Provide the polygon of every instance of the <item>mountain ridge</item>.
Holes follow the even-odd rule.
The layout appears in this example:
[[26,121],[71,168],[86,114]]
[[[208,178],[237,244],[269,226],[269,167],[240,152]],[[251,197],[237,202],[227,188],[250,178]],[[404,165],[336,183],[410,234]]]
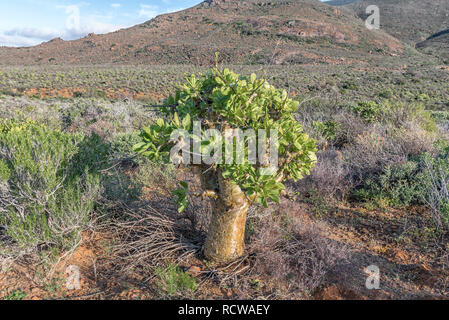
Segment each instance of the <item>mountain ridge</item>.
[[426,53],[432,55],[437,55],[445,59],[447,64],[449,64],[449,29],[437,33],[433,35],[424,41],[421,42],[416,45],[417,48]]
[[367,61],[374,56],[379,57],[383,55],[401,55],[405,47],[400,41],[382,31],[374,32],[367,30],[361,21],[345,11],[314,0],[292,0],[288,1],[252,0],[243,1],[229,0],[212,0],[203,2],[191,8],[174,13],[164,14],[138,25],[103,35],[90,34],[80,39],[67,41],[57,38],[33,47],[19,48],[0,47],[0,63],[12,65],[81,64],[102,64],[106,63],[135,64],[207,64],[214,60],[215,52],[220,52],[223,61],[236,64],[293,64],[316,63],[349,63],[353,61]]

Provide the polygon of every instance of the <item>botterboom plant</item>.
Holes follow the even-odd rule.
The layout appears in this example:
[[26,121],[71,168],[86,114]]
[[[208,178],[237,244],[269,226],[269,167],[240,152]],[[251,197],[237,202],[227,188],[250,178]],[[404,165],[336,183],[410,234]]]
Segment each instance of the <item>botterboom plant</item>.
[[[247,162],[254,165],[259,164],[263,165],[259,169],[260,175],[271,175],[276,174],[278,167],[278,157],[279,147],[277,130],[270,130],[269,135],[265,129],[257,129],[257,136],[254,129],[247,129],[244,131],[240,129],[225,129],[223,133],[216,129],[207,129],[203,134],[201,121],[193,121],[193,132],[191,133],[184,129],[177,129],[172,132],[170,139],[176,144],[171,148],[170,155],[170,159],[173,164],[193,164],[197,165],[204,164],[212,165],[223,164],[244,164]],[[269,151],[266,149],[269,144]]]
[[[279,203],[281,194],[285,188],[283,182],[290,180],[298,180],[309,174],[316,162],[316,142],[303,132],[302,125],[295,120],[294,114],[298,109],[299,103],[289,98],[286,90],[278,90],[262,79],[258,79],[254,74],[249,77],[240,76],[227,69],[212,68],[206,75],[186,77],[186,82],[175,95],[168,98],[164,105],[165,118],[157,120],[152,126],[143,129],[141,136],[143,141],[135,146],[134,150],[154,160],[168,162],[175,160],[179,163],[191,165],[200,176],[204,194],[212,200],[213,214],[204,250],[204,254],[209,260],[222,263],[231,261],[242,256],[244,252],[244,238],[247,212],[252,203],[259,203],[267,207],[270,200]],[[181,182],[182,188],[175,191],[180,212],[185,210],[188,204],[186,197],[188,190],[187,183]],[[270,162],[266,153],[267,145],[271,145],[269,158],[277,159],[277,166]],[[277,155],[273,157],[273,151],[277,151]],[[234,149],[234,141],[237,145]]]

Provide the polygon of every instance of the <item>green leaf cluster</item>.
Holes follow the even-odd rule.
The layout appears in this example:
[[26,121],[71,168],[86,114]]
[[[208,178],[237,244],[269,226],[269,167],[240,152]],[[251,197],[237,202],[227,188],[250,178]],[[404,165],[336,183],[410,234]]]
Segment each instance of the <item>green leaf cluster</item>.
[[[316,142],[304,133],[302,125],[295,120],[294,115],[298,110],[299,103],[291,99],[286,91],[277,89],[265,80],[259,78],[254,74],[248,77],[239,75],[227,69],[221,70],[214,68],[204,75],[193,75],[186,77],[185,82],[178,90],[165,101],[164,119],[160,119],[142,131],[142,142],[136,145],[134,150],[154,160],[168,162],[170,158],[170,151],[176,142],[170,139],[173,130],[181,129],[188,133],[190,139],[201,139],[208,129],[215,129],[224,134],[226,129],[252,129],[256,133],[263,128],[271,138],[270,131],[277,130],[278,134],[279,164],[277,170],[271,175],[265,175],[260,171],[268,165],[259,160],[255,165],[248,160],[249,151],[247,142],[251,138],[245,137],[244,145],[246,157],[242,163],[218,163],[207,170],[215,170],[234,183],[238,184],[249,196],[254,196],[257,202],[267,206],[269,199],[279,203],[281,193],[284,189],[283,181],[291,179],[298,180],[309,174],[316,162]],[[202,141],[201,154],[207,154],[216,141],[212,138]],[[202,137],[194,136],[192,121],[201,121]],[[235,150],[226,148],[226,144],[230,142],[223,139],[223,150]]]
[[180,213],[184,212],[187,208],[189,204],[187,196],[188,194],[188,186],[186,182],[182,181],[180,182],[181,188],[174,191],[173,190],[173,195],[176,196],[176,204],[178,207],[178,212]]

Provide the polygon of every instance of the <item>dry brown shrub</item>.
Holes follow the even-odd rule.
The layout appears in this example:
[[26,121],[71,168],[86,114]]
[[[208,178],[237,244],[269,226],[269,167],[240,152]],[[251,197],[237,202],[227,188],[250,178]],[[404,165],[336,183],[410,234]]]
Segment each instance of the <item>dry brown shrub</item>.
[[311,171],[311,175],[300,181],[292,185],[294,191],[303,194],[308,192],[311,190],[316,190],[324,198],[328,200],[334,199],[336,198],[343,199],[352,187],[351,173],[350,169],[344,160],[343,155],[340,151],[332,149],[328,149],[317,154],[318,160],[315,168]]
[[386,167],[397,164],[405,163],[409,157],[421,154],[425,152],[434,153],[434,148],[435,136],[421,128],[416,122],[409,122],[399,129],[390,127],[389,125],[374,125],[370,127],[364,132],[356,137],[354,143],[346,147],[343,151],[346,161],[351,167],[354,172],[355,176],[364,177],[380,173]]
[[398,130],[392,135],[392,139],[401,147],[404,154],[411,156],[419,155],[425,152],[432,153],[432,154],[436,152],[434,145],[436,139],[436,135],[425,130],[417,122],[411,121],[406,123]]
[[382,169],[390,165],[407,161],[407,155],[399,145],[387,135],[384,132],[379,126],[373,126],[371,130],[366,131],[356,137],[354,143],[346,147],[344,150],[345,159],[353,169],[356,172],[363,175],[368,175],[381,172]]
[[334,121],[340,124],[340,126],[335,139],[333,143],[336,148],[340,149],[354,142],[358,136],[360,136],[367,128],[367,126],[360,117],[350,112],[346,111],[341,111],[335,115]]
[[311,295],[325,281],[327,276],[334,268],[343,263],[349,258],[349,251],[345,246],[325,236],[324,225],[312,222],[308,219],[296,217],[296,223],[289,223],[289,217],[278,215],[263,219],[257,227],[257,231],[251,240],[249,251],[254,255],[252,275],[271,279],[275,288],[282,284],[286,286],[288,296],[306,297]]

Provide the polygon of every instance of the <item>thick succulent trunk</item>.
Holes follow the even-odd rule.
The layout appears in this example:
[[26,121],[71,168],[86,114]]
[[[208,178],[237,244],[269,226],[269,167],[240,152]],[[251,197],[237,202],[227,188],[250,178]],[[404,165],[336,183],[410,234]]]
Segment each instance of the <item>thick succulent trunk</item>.
[[[213,213],[206,242],[204,252],[207,259],[219,263],[226,263],[241,257],[244,253],[245,246],[244,242],[247,213],[251,204],[250,202],[240,187],[222,178],[221,173],[218,173],[212,181],[215,180],[215,187],[216,197],[212,199]],[[209,176],[209,186],[211,180]]]

